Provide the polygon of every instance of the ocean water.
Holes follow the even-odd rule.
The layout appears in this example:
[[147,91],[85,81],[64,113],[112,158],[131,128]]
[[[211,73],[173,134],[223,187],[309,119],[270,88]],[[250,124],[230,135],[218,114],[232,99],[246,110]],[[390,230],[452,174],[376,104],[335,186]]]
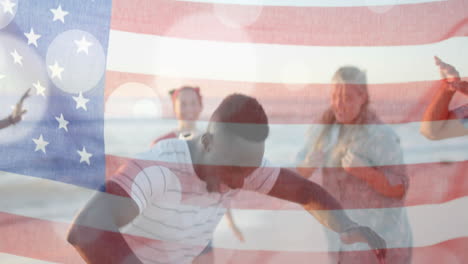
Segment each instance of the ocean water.
[[[419,121],[414,123],[398,124],[394,124],[388,125],[400,136],[400,142],[404,156],[404,162],[407,164],[415,164],[419,163],[459,161],[468,160],[468,136],[439,141],[432,141],[427,139],[419,133]],[[136,154],[147,150],[152,140],[174,129],[177,125],[177,121],[168,119],[150,120],[107,120],[105,126],[105,133],[106,153],[121,156],[132,156]],[[317,124],[313,125],[271,124],[269,136],[266,141],[266,150],[265,157],[271,161],[274,166],[295,166],[297,153],[303,148],[306,143],[308,129],[319,130],[322,126]],[[198,126],[201,131],[206,127],[207,122],[199,122]]]

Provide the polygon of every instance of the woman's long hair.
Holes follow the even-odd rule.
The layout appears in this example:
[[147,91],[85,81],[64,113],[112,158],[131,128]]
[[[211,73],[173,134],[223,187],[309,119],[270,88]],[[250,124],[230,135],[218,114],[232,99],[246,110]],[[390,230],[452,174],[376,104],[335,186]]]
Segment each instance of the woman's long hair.
[[[358,133],[363,132],[364,127],[359,124],[364,124],[371,120],[376,120],[377,118],[374,112],[369,109],[369,95],[367,86],[366,73],[358,68],[353,66],[345,66],[338,69],[335,73],[332,79],[334,85],[333,92],[341,84],[354,84],[354,87],[364,94],[365,98],[365,101],[361,107],[360,112],[354,124],[343,127],[340,130],[340,139],[337,146],[334,149],[332,155],[332,160],[341,160],[341,158],[345,153],[348,146],[354,139]],[[323,151],[328,144],[328,135],[330,135],[332,126],[337,123],[337,120],[331,105],[324,113],[321,118],[321,122],[324,126],[317,139],[314,146],[309,151]]]

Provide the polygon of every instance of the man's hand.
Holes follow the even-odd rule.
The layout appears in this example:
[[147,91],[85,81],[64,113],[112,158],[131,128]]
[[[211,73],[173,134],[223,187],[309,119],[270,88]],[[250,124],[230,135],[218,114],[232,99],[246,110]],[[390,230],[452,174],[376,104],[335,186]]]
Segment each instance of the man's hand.
[[14,124],[18,123],[20,120],[21,122],[22,116],[28,111],[24,109],[23,110],[23,106],[24,100],[30,96],[30,92],[31,88],[29,88],[22,96],[18,102],[15,106],[13,111],[9,118],[11,123]]
[[386,253],[386,244],[384,240],[376,233],[368,227],[362,226],[356,226],[341,233],[340,237],[343,243],[348,244],[359,243],[357,242],[367,243],[374,251],[378,260],[383,263]]

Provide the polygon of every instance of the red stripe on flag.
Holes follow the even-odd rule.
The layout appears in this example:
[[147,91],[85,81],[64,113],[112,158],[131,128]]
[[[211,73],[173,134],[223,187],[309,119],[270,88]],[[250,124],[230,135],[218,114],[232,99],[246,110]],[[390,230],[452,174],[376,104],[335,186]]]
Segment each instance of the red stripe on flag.
[[[405,206],[411,206],[442,203],[466,196],[468,196],[468,180],[466,176],[466,171],[468,171],[468,160],[461,162],[453,162],[431,163],[406,165],[407,172],[409,180],[409,189],[406,195],[405,202]],[[285,201],[252,192],[245,191],[238,194],[231,204],[232,208],[243,209],[281,210],[300,209],[298,205]],[[106,155],[106,178],[109,179],[116,173],[117,169],[131,159],[109,155]],[[164,166],[164,163],[151,161],[138,161],[138,164],[144,168],[155,165],[159,165]],[[352,209],[360,207],[350,207],[344,209]]]
[[[464,36],[468,35],[467,14],[468,7],[465,0],[453,0],[418,4],[396,5],[386,12],[373,12],[370,7],[290,7],[213,4],[166,0],[142,0],[134,1],[118,0],[113,2],[113,7],[111,27],[117,30],[181,38],[220,41],[266,43],[301,45],[352,46],[416,45],[437,42],[455,36]],[[237,23],[247,26],[239,28],[231,25]]]
[[[468,169],[468,160],[463,162],[443,163],[433,163],[406,165],[407,173],[409,180],[409,187],[405,199],[404,206],[411,206],[435,204],[439,204],[463,197],[468,196],[468,180],[466,177],[466,172]],[[272,210],[279,209],[283,210],[296,209],[303,210],[298,205],[270,197],[251,192],[241,192],[231,204],[234,208],[245,209],[261,209]],[[350,206],[344,209],[351,209],[360,208]]]
[[66,243],[66,235],[69,225],[64,223],[49,221],[0,212],[0,252],[49,261],[60,263],[83,263],[79,255],[70,244]]
[[[231,264],[235,263],[252,264],[258,264],[262,263],[275,264],[291,263],[298,264],[323,263],[327,263],[329,252],[293,252],[277,251],[247,250],[225,249],[215,248],[216,263],[220,263]],[[412,251],[412,259],[411,263],[416,264],[438,264],[442,263],[459,264],[465,263],[468,259],[468,252],[466,249],[468,246],[468,237],[461,238],[450,240],[430,246],[413,248]],[[398,249],[387,249],[389,254],[393,251]],[[397,263],[387,259],[388,264]],[[367,254],[368,252],[363,251],[362,254]],[[353,254],[359,254],[359,252],[353,252]],[[331,253],[331,255],[335,255],[339,253]]]
[[[0,251],[20,256],[62,263],[84,263],[81,258],[71,245],[66,242],[65,235],[69,225],[64,223],[55,222],[21,216],[12,214],[0,213],[0,228],[2,235],[0,242]],[[271,264],[278,263],[294,263],[298,264],[315,262],[322,263],[327,259],[328,252],[296,252],[276,251],[254,250],[246,250],[215,248],[216,263],[267,263]],[[468,237],[463,237],[442,242],[434,245],[414,248],[412,252],[413,258],[412,263],[417,264],[447,263],[460,264],[465,263],[468,258]],[[144,238],[138,240],[151,242],[152,240]],[[90,230],[84,227],[82,231]],[[21,233],[17,232],[22,229]],[[394,249],[387,249],[391,251]]]
[[[329,96],[332,84],[323,84],[289,85],[273,83],[253,83],[229,81],[163,77],[149,75],[108,71],[106,80],[105,97],[106,102],[121,85],[132,83],[138,83],[143,84],[153,90],[155,95],[162,102],[162,118],[173,118],[173,107],[166,91],[183,85],[200,86],[204,101],[205,110],[201,120],[208,120],[211,114],[225,96],[237,92],[242,93],[256,97],[264,107],[271,123],[286,124],[307,124],[320,123],[320,117],[324,111],[330,104]],[[394,124],[421,121],[425,109],[429,104],[433,94],[441,85],[439,81],[422,81],[418,82],[379,84],[369,84],[368,88],[370,93],[371,105],[383,123]],[[137,89],[133,89],[131,94],[124,95],[128,98],[142,96]],[[465,98],[461,96],[454,98],[452,105],[459,105]]]

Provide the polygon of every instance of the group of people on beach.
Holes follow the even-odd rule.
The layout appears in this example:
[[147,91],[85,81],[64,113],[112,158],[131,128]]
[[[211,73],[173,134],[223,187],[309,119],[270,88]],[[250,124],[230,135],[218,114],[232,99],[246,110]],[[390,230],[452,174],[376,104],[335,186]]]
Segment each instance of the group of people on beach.
[[[334,263],[410,263],[412,237],[408,219],[404,207],[404,200],[410,186],[398,135],[388,126],[384,124],[370,106],[370,99],[365,71],[353,66],[344,66],[337,70],[332,79],[332,94],[329,106],[322,115],[320,131],[311,131],[302,150],[298,151],[296,169],[274,167],[264,158],[265,142],[269,134],[268,118],[261,104],[253,97],[241,94],[233,94],[225,98],[212,114],[206,129],[198,129],[197,122],[203,109],[203,97],[199,87],[183,86],[170,92],[174,113],[178,121],[178,127],[153,141],[147,151],[122,165],[112,178],[106,183],[106,193],[97,193],[76,217],[67,238],[87,263],[215,263],[211,246],[214,229],[226,213],[228,222],[238,239],[243,241],[243,236],[232,217],[230,203],[241,189],[260,193],[299,204],[328,229],[327,236],[331,248],[339,248],[329,256]],[[449,109],[450,102],[457,92],[468,96],[468,82],[462,81],[456,68],[435,56],[435,61],[441,72],[441,84],[425,111],[420,126],[420,133],[430,140],[439,140],[468,135],[468,103],[456,109]],[[29,95],[29,89],[21,98],[10,116],[0,121],[0,129],[17,124],[25,113],[23,102]],[[311,179],[319,173],[322,178],[320,186]],[[362,243],[368,244],[368,250],[362,250]],[[397,248],[391,245],[406,245]]]

